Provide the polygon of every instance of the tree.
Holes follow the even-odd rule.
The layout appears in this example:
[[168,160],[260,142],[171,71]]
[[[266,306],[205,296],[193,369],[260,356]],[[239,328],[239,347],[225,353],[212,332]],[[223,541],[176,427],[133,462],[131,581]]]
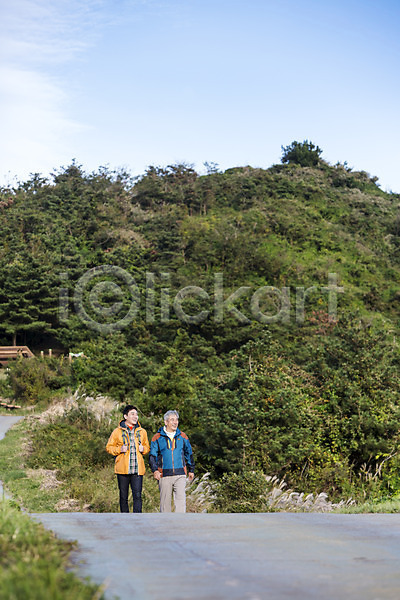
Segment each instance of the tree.
[[324,411],[326,432],[325,436],[331,448],[340,449],[340,453],[346,456],[355,472],[364,467],[368,468],[373,472],[377,471],[384,457],[399,455],[400,388],[398,375],[399,361],[397,347],[387,341],[385,331],[371,326],[358,315],[350,313],[342,316],[332,333],[321,338],[314,350],[315,362],[309,361],[309,368],[321,387],[321,395],[324,399]]
[[0,330],[11,336],[13,345],[17,343],[17,334],[30,332],[49,331],[57,318],[58,296],[54,276],[48,273],[48,267],[26,253],[22,252],[11,260],[4,259],[0,265],[0,278],[1,282],[0,297]]
[[95,340],[83,342],[75,347],[81,355],[74,359],[72,366],[73,381],[76,386],[82,385],[89,394],[107,394],[121,401],[127,400],[142,390],[153,368],[150,360],[138,349],[133,349],[126,344],[123,334],[118,332],[107,336],[98,336]]
[[181,420],[185,427],[192,426],[196,419],[196,415],[198,407],[195,398],[196,376],[190,372],[185,355],[176,345],[171,348],[170,353],[156,374],[149,378],[147,386],[147,395],[146,408],[156,414],[163,414],[167,409],[172,408],[178,410],[180,415]]
[[203,414],[202,427],[194,431],[193,438],[198,447],[198,454],[206,468],[219,475],[227,471],[241,473],[247,470],[261,470],[266,473],[285,477],[290,484],[297,482],[310,470],[310,465],[319,460],[322,452],[318,431],[318,399],[312,379],[301,369],[292,365],[276,353],[273,342],[266,336],[254,342],[250,341],[238,351],[231,352],[226,369],[204,379],[204,389],[200,390]]
[[188,165],[184,163],[169,165],[166,168],[151,166],[147,169],[145,173],[137,182],[133,191],[133,200],[138,203],[143,208],[154,208],[172,204],[181,205],[192,207],[196,202],[194,185],[198,176],[192,165]]
[[320,156],[322,153],[322,149],[315,145],[310,141],[306,140],[301,143],[294,140],[288,147],[281,147],[283,152],[281,160],[282,163],[288,163],[297,164],[303,167],[316,166],[320,163]]

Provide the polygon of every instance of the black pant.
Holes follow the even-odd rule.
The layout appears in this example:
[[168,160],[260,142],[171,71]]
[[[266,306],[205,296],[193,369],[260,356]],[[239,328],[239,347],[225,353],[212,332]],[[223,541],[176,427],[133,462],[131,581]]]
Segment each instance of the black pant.
[[142,490],[143,476],[136,474],[117,474],[119,491],[120,513],[129,513],[128,497],[129,491],[129,486],[131,486],[133,499],[133,513],[142,513],[142,497],[141,499]]

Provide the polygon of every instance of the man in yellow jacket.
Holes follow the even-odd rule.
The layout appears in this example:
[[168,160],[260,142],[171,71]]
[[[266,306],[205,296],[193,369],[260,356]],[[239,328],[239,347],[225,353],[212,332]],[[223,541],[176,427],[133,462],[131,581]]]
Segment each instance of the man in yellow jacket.
[[119,425],[111,434],[106,446],[107,452],[115,457],[115,472],[117,476],[119,491],[120,512],[129,512],[128,498],[130,486],[132,490],[133,502],[133,512],[142,513],[142,493],[143,477],[145,470],[143,455],[149,453],[150,447],[146,430],[141,427],[138,421],[138,412],[136,407],[132,405],[126,405],[122,411],[123,417]]

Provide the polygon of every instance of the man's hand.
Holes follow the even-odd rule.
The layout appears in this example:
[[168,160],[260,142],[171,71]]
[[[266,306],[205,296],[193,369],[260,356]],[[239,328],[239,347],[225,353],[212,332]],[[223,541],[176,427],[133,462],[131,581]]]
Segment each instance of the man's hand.
[[188,475],[189,482],[192,482],[194,478],[194,474],[193,472],[189,472]]
[[138,448],[141,453],[143,453],[144,449],[143,445],[141,444],[139,444]]
[[125,453],[128,449],[128,446],[124,444],[124,445],[121,446],[121,453]]
[[156,470],[153,474],[155,479],[159,481],[161,479],[161,475],[160,471]]

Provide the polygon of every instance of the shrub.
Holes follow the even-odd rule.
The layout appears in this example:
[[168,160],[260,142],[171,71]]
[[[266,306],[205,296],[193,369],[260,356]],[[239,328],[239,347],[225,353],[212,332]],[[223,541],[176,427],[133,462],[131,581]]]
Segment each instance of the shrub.
[[59,359],[55,358],[38,358],[25,359],[21,358],[10,362],[8,373],[8,384],[12,392],[13,398],[20,403],[30,405],[49,400],[53,390],[59,389],[69,383],[69,373],[70,369],[69,365],[63,358]]
[[95,341],[83,343],[78,350],[83,351],[83,355],[75,359],[72,364],[73,383],[77,387],[82,385],[88,393],[99,394],[107,394],[120,401],[131,394],[133,390],[141,389],[146,384],[150,363],[141,352],[135,349],[128,347],[122,335],[116,334],[108,337],[100,337]]
[[265,496],[267,485],[265,477],[261,472],[253,471],[246,471],[241,473],[225,473],[216,486],[216,494],[217,498],[215,504],[216,508],[221,512],[243,513],[248,512],[264,512],[267,510]]

